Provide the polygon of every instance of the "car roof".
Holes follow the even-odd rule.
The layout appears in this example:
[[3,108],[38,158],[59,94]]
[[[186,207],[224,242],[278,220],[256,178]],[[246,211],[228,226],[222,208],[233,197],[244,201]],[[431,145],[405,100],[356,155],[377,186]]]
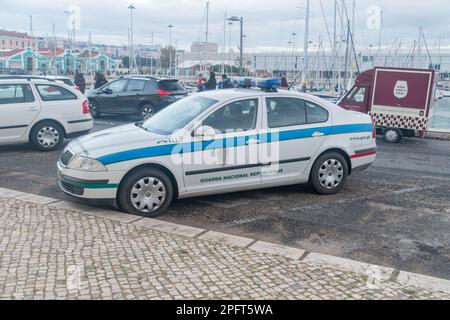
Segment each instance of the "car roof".
[[235,89],[228,89],[205,91],[198,94],[209,99],[222,100],[238,98],[242,98],[259,96],[269,97],[286,96],[290,96],[298,98],[302,98],[310,100],[314,100],[318,98],[312,95],[298,92],[286,90],[266,91],[259,89],[233,88]]
[[121,76],[115,80],[125,79],[130,80],[130,79],[137,80],[155,80],[159,82],[164,81],[176,81],[178,82],[179,80],[175,78],[165,77],[158,77],[147,75],[123,75],[125,76]]
[[198,95],[215,100],[222,102],[225,102],[230,100],[242,98],[243,99],[247,98],[260,97],[289,97],[307,100],[321,105],[326,107],[331,110],[338,111],[343,111],[344,109],[326,100],[316,96],[310,94],[293,91],[279,89],[279,90],[273,92],[269,92],[256,88],[247,89],[245,88],[237,88],[233,89],[228,89],[205,91],[197,94]]
[[24,84],[31,83],[40,84],[65,85],[65,83],[61,81],[61,82],[57,79],[49,79],[34,77],[22,78],[24,77],[1,77],[0,75],[0,84]]
[[18,83],[28,83],[33,82],[33,83],[37,82],[50,83],[55,83],[55,80],[50,79],[32,78],[34,77],[28,78],[18,78],[14,77],[8,78],[1,78],[0,76],[0,82],[3,83],[13,83],[11,82]]

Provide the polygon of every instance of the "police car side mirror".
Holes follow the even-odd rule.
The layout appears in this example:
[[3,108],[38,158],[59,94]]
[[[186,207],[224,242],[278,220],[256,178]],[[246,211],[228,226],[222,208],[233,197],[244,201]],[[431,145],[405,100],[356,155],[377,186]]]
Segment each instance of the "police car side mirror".
[[213,138],[216,134],[216,130],[213,128],[209,126],[201,126],[194,130],[193,137]]

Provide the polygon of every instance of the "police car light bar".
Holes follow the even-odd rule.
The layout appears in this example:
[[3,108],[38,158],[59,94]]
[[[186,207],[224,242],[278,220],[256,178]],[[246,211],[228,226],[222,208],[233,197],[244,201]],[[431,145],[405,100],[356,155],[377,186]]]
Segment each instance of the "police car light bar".
[[246,88],[259,88],[265,91],[272,92],[270,91],[276,92],[279,87],[280,89],[281,85],[281,79],[277,78],[260,78],[240,77],[234,77],[230,79],[235,87]]

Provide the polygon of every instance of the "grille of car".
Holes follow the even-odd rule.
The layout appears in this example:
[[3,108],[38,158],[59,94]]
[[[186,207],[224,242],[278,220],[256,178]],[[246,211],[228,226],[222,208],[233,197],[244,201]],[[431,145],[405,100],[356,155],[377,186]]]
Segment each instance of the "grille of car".
[[70,151],[66,151],[61,157],[61,163],[65,166],[67,166],[71,159],[72,159],[73,155]]
[[84,193],[84,189],[79,187],[73,186],[72,184],[62,181],[61,180],[61,185],[62,187],[65,191],[75,195],[82,196]]

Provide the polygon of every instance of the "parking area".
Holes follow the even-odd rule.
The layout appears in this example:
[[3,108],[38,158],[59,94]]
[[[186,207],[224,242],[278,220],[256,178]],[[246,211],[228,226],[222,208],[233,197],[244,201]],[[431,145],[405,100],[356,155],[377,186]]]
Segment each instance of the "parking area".
[[[294,186],[177,201],[161,219],[167,221],[286,245],[303,249],[442,278],[450,279],[450,142],[433,140],[409,139],[404,144],[388,145],[379,140],[379,155],[375,164],[369,170],[352,176],[342,193],[329,197],[317,196],[306,186]],[[56,164],[61,152],[40,153],[25,145],[0,147],[0,187],[62,199],[68,199],[57,187]],[[108,116],[96,121],[95,131],[134,121],[130,118]]]

